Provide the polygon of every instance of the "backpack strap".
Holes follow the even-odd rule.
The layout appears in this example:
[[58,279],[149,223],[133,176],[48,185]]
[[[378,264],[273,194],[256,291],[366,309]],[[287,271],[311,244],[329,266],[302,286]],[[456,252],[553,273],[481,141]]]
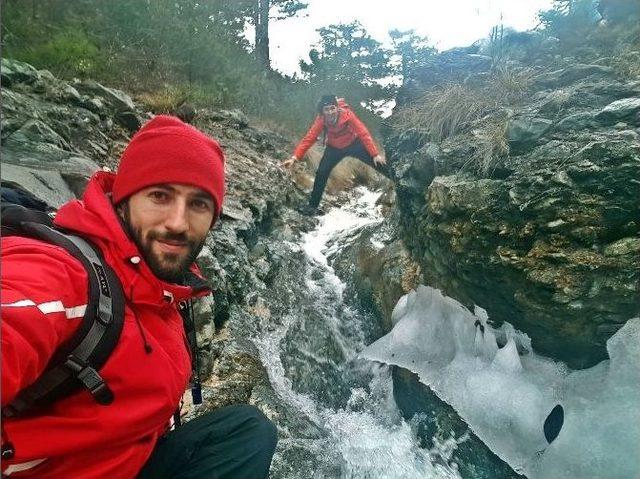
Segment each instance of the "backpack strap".
[[[23,223],[38,223],[53,227],[53,223],[52,216],[47,212],[26,207],[22,205],[4,201],[4,198],[0,203],[0,216],[2,220],[0,227],[0,236],[24,236]],[[5,189],[3,186],[3,194]]]
[[192,401],[194,405],[198,405],[202,403],[202,392],[200,380],[200,367],[198,354],[198,350],[196,329],[191,301],[184,301],[179,306],[179,311],[182,317],[183,325],[187,339],[191,355],[192,374],[191,379],[191,385]]
[[115,273],[104,261],[99,249],[86,240],[78,236],[61,232],[44,224],[33,222],[21,222],[20,226],[21,234],[48,242],[62,247],[83,264],[88,274],[89,282],[89,297],[86,311],[81,325],[69,342],[62,346],[52,359],[44,373],[31,385],[21,391],[12,403],[2,409],[2,414],[9,417],[21,415],[36,407],[50,404],[54,401],[70,394],[80,387],[87,389],[98,403],[104,405],[110,404],[114,399],[113,393],[98,372],[109,357],[118,342],[124,322],[124,296],[121,284]]

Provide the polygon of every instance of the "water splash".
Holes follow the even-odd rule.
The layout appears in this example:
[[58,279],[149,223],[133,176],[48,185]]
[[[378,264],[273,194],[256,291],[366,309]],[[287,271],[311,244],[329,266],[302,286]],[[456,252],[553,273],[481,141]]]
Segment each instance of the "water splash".
[[339,209],[333,209],[319,219],[318,227],[303,237],[302,249],[306,253],[304,282],[294,277],[290,284],[300,284],[299,290],[288,292],[296,295],[297,300],[281,319],[279,326],[253,339],[277,396],[293,410],[302,415],[327,436],[321,438],[289,437],[280,443],[280,448],[301,449],[304,456],[317,455],[313,463],[319,470],[311,471],[282,466],[278,473],[281,478],[324,477],[390,479],[420,478],[447,479],[459,478],[455,464],[433,459],[446,457],[455,444],[439,444],[431,451],[420,448],[414,429],[402,419],[393,399],[391,374],[388,367],[357,359],[357,352],[365,347],[365,332],[371,319],[342,302],[345,286],[328,263],[327,256],[341,246],[341,241],[359,228],[381,221],[376,202],[378,195],[362,188],[354,201]]

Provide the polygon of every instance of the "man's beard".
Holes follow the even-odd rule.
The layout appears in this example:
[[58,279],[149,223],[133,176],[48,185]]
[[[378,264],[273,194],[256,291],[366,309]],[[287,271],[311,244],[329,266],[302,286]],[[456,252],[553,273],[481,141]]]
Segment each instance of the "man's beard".
[[[180,284],[184,283],[185,276],[189,271],[190,266],[192,265],[205,244],[206,237],[199,242],[188,239],[187,234],[160,233],[153,231],[149,231],[148,236],[144,239],[140,228],[134,228],[131,224],[128,204],[124,204],[122,210],[123,221],[127,233],[137,246],[145,261],[155,276],[166,282]],[[165,253],[160,257],[152,251],[152,245],[154,240],[161,240],[178,241],[186,243],[188,251],[183,257],[177,254]]]

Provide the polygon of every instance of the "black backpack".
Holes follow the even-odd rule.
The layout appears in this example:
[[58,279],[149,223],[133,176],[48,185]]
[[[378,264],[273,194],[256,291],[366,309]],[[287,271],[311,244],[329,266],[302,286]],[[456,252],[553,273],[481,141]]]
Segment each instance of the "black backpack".
[[[114,395],[98,371],[104,365],[119,341],[124,322],[125,299],[121,284],[116,274],[104,261],[101,251],[88,240],[54,226],[52,219],[55,210],[15,183],[0,183],[1,200],[0,207],[2,236],[15,235],[34,238],[62,247],[82,263],[88,273],[89,283],[89,295],[86,311],[81,325],[69,341],[60,347],[38,379],[19,393],[12,403],[2,408],[2,417],[15,417],[35,413],[38,409],[70,395],[83,388],[87,389],[99,405],[107,405],[113,403]],[[194,404],[201,404],[202,400],[196,331],[191,301],[181,303],[179,308],[192,357],[192,378],[191,391]],[[13,456],[13,446],[9,443],[2,446],[2,458],[7,459]],[[174,416],[176,425],[180,425],[179,409]]]
[[89,295],[86,311],[81,325],[69,341],[60,347],[38,379],[19,393],[12,403],[2,408],[2,415],[6,417],[23,416],[64,397],[68,396],[82,388],[87,389],[99,405],[109,405],[115,396],[98,371],[104,365],[118,342],[124,322],[124,294],[119,280],[114,272],[105,262],[99,249],[85,239],[55,227],[50,213],[54,210],[30,193],[17,185],[4,183],[1,187],[1,236],[15,235],[37,239],[62,247],[83,264],[89,276]]

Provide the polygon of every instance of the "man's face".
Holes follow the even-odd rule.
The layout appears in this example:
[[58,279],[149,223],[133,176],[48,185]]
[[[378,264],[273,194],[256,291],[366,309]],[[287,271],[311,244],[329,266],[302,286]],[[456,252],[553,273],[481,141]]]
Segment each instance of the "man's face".
[[322,109],[322,113],[326,122],[330,124],[335,124],[337,120],[338,114],[338,107],[335,105],[325,105]]
[[174,283],[181,283],[185,274],[203,247],[205,238],[214,218],[215,210],[214,202],[209,194],[196,187],[173,183],[155,185],[141,190],[132,195],[118,207],[118,212],[124,221],[131,237],[137,245],[145,260],[155,275],[162,280]]

